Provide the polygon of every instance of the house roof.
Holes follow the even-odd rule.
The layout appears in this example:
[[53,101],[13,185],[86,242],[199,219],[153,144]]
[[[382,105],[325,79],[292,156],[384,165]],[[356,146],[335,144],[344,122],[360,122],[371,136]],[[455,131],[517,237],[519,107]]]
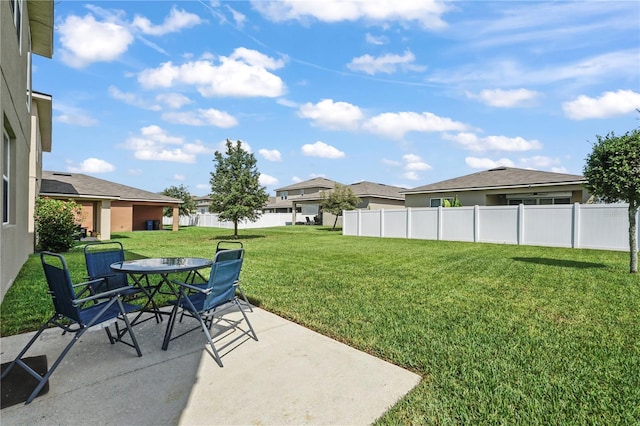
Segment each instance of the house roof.
[[41,147],[44,152],[51,152],[52,144],[52,97],[50,95],[34,91],[32,93],[32,102],[36,104],[37,107],[38,121],[40,127]]
[[406,194],[428,193],[450,191],[470,191],[492,189],[500,189],[524,187],[533,187],[557,185],[573,185],[586,183],[586,179],[580,175],[567,174],[524,169],[504,167],[496,168],[430,184],[403,191],[402,192]]
[[391,199],[404,200],[404,196],[401,192],[404,188],[382,184],[375,183],[366,181],[362,181],[349,185],[348,186],[357,197],[373,197]]
[[334,189],[336,182],[325,178],[320,177],[297,183],[288,186],[276,189],[276,191],[285,191],[301,189],[312,188],[319,188]]
[[53,40],[54,8],[54,4],[52,0],[29,0],[26,2],[28,10],[29,24],[31,35],[31,51],[41,56],[49,58],[53,57]]
[[107,199],[127,201],[138,201],[175,204],[184,202],[182,200],[116,183],[82,174],[61,172],[43,171],[40,193],[41,196],[67,197],[75,199]]

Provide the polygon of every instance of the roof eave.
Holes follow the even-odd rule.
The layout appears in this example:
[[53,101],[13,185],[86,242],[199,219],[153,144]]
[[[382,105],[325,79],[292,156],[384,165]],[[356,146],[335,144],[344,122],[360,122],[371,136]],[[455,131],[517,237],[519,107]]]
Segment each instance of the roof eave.
[[52,0],[28,0],[27,4],[31,37],[31,51],[43,57],[52,58],[53,54],[54,14],[54,4]]
[[512,189],[555,186],[584,185],[588,180],[580,180],[582,181],[560,182],[538,183],[534,183],[511,185],[491,186],[467,188],[469,187],[453,188],[444,188],[429,190],[411,190],[401,191],[401,193],[410,195],[434,193],[449,192],[467,192],[488,190]]

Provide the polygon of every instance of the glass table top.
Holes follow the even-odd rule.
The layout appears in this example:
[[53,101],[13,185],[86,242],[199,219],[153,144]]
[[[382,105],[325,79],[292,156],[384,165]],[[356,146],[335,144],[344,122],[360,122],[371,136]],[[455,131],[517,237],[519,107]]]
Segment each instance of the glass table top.
[[118,272],[137,273],[164,273],[186,271],[195,270],[212,266],[213,260],[204,258],[186,257],[167,257],[165,258],[150,258],[117,262],[110,265],[111,269]]

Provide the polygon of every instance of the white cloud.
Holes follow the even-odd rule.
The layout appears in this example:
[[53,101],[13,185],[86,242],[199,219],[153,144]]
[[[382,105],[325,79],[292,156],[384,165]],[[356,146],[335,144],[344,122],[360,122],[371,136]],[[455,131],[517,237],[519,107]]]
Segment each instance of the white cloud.
[[156,96],[156,101],[161,102],[174,109],[178,109],[185,105],[192,103],[192,101],[186,96],[182,94],[178,93],[163,93]]
[[76,173],[92,173],[94,174],[111,172],[115,170],[115,166],[103,160],[95,158],[87,158],[81,162],[79,166],[68,166],[67,169],[69,172]]
[[269,161],[278,162],[282,161],[281,153],[277,150],[260,149],[258,152],[262,157]]
[[605,92],[598,98],[592,98],[585,95],[580,96],[574,100],[563,104],[563,109],[567,117],[574,120],[580,120],[596,118],[604,118],[631,113],[640,107],[640,93],[629,90],[619,90],[616,92]]
[[97,125],[99,121],[89,115],[83,110],[73,106],[66,105],[63,103],[54,102],[53,107],[54,111],[59,112],[53,119],[57,122],[64,123],[70,125],[85,127],[89,127]]
[[542,144],[537,140],[527,140],[521,137],[493,136],[478,137],[475,133],[462,132],[455,135],[446,134],[442,135],[444,139],[453,141],[459,144],[464,148],[468,150],[477,152],[488,151],[505,151],[509,152],[524,151],[542,149]]
[[70,15],[57,27],[56,31],[60,36],[60,42],[62,46],[60,50],[60,58],[66,64],[74,68],[83,68],[94,62],[109,62],[113,61],[126,51],[135,38],[126,27],[114,22],[97,22],[92,14],[82,17]]
[[179,174],[174,174],[173,177],[174,180],[180,181],[184,181],[185,179],[185,175]]
[[415,22],[427,29],[440,29],[446,27],[446,23],[440,17],[451,8],[442,1],[434,0],[422,0],[400,1],[376,0],[359,1],[323,0],[309,1],[287,0],[272,1],[252,0],[252,7],[272,21],[280,22],[290,20],[304,21],[310,18],[325,22],[357,21],[362,20],[376,23],[385,24],[391,21],[404,23]]
[[162,114],[162,119],[173,124],[182,124],[194,126],[200,126],[209,125],[224,128],[230,128],[236,126],[238,123],[237,119],[226,112],[211,108],[209,109],[199,109],[195,111],[191,111],[179,112],[175,111]]
[[392,54],[388,54],[378,57],[374,57],[368,54],[354,58],[351,62],[347,64],[348,68],[354,71],[360,71],[370,75],[381,73],[391,74],[395,72],[399,69],[406,71],[424,71],[427,67],[414,64],[415,59],[415,55],[411,52],[407,50],[403,55]]
[[[145,160],[166,161],[184,163],[194,163],[196,160],[197,144],[184,145],[184,138],[168,135],[165,130],[155,125],[140,128],[140,135],[128,138],[122,146],[127,149],[134,151],[134,156],[136,159]],[[178,147],[172,148],[166,147],[169,145],[173,145]]]
[[218,65],[214,64],[213,60],[200,60],[188,62],[181,65],[175,65],[170,61],[162,64],[156,68],[144,70],[138,74],[138,80],[143,87],[150,89],[161,87],[168,88],[180,84],[192,85],[196,87],[200,94],[205,97],[224,96],[247,97],[279,97],[285,93],[285,86],[280,77],[268,71],[278,69],[284,66],[284,61],[271,58],[256,51],[243,48],[237,48],[230,57],[220,56]]
[[199,24],[202,23],[201,18],[197,15],[182,10],[178,10],[175,6],[171,10],[169,16],[165,18],[164,22],[160,25],[154,25],[145,17],[138,15],[136,15],[132,23],[133,26],[141,30],[145,34],[158,36],[174,32],[178,32],[185,28],[190,28]]
[[122,92],[121,90],[116,87],[112,85],[113,86],[109,86],[108,91],[110,96],[115,99],[120,100],[129,105],[135,106],[135,107],[154,111],[158,111],[162,108],[158,105],[155,105],[146,101],[139,96],[133,93]]
[[332,146],[320,141],[315,142],[317,143],[311,144],[306,144],[301,147],[303,155],[316,157],[336,159],[345,157],[345,153]]
[[316,104],[306,103],[299,107],[298,115],[303,118],[307,118],[311,119],[313,124],[322,127],[334,130],[344,129],[345,130],[356,130],[360,121],[363,117],[363,114],[359,107],[346,102],[335,102],[331,99],[324,99]]
[[404,162],[404,168],[405,172],[401,176],[406,179],[415,181],[421,178],[417,172],[430,170],[433,168],[429,164],[423,161],[421,157],[415,154],[406,154],[401,158]]
[[483,90],[478,94],[467,92],[467,97],[473,99],[477,99],[488,105],[496,107],[512,107],[531,106],[539,96],[539,92],[537,92],[522,88],[518,89],[508,90],[499,89],[491,90]]
[[398,113],[383,113],[371,118],[365,123],[363,127],[370,132],[386,137],[396,139],[402,139],[406,133],[411,131],[426,132],[461,131],[466,129],[467,125],[450,119],[446,117],[441,117],[429,112],[420,113],[412,112],[400,112]]
[[259,184],[263,186],[269,186],[276,185],[280,182],[279,181],[278,179],[272,176],[262,173],[261,173],[259,177]]
[[384,36],[375,36],[369,33],[366,33],[365,39],[368,44],[377,45],[383,45],[387,43],[388,43],[388,38]]
[[488,158],[466,157],[465,162],[468,166],[477,169],[489,169],[502,166],[510,167],[514,167],[514,161],[504,158],[497,160],[492,160]]
[[404,178],[410,180],[415,181],[420,179],[420,177],[416,172],[412,171],[408,171],[402,174],[403,179]]

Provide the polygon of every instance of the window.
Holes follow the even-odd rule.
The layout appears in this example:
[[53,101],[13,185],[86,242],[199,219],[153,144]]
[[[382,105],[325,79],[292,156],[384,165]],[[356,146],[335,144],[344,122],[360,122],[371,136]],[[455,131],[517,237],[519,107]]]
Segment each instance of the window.
[[18,38],[19,46],[21,46],[21,36],[22,14],[23,0],[10,0],[10,4],[13,15],[14,25],[16,26],[16,30]]
[[431,198],[430,201],[430,207],[439,207],[443,205],[443,200],[449,200],[452,204],[454,200],[454,198],[452,197],[445,197],[441,198]]
[[10,178],[10,168],[11,160],[10,162],[11,148],[11,140],[6,130],[3,127],[2,140],[2,210],[3,224],[9,223],[10,217],[10,199],[11,201],[10,192],[11,185]]
[[280,195],[281,200],[287,200],[288,196],[288,192],[286,191],[282,191]]

